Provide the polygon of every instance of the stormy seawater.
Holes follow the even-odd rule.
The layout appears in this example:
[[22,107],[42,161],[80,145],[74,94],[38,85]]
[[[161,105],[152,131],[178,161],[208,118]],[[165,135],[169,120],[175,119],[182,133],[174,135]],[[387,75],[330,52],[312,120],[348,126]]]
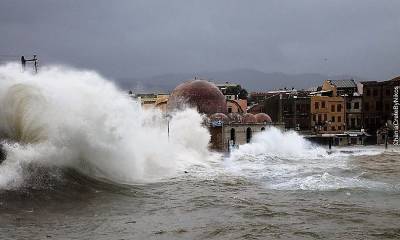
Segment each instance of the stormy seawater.
[[242,146],[227,156],[207,151],[209,134],[201,124],[202,116],[190,109],[174,113],[171,122],[171,135],[168,139],[166,122],[158,111],[145,111],[112,84],[94,72],[70,69],[63,67],[46,67],[37,75],[22,73],[14,63],[0,67],[0,130],[3,146],[8,152],[7,158],[0,166],[0,239],[400,239],[400,149],[392,147],[386,150],[379,146],[333,148],[332,152],[308,142],[294,132],[282,132],[273,128],[254,136],[251,143]]

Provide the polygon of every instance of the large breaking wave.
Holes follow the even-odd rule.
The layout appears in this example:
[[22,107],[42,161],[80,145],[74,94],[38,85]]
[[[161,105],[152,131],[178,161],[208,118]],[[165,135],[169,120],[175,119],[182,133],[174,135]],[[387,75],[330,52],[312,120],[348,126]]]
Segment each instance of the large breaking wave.
[[108,81],[93,71],[81,71],[63,67],[43,67],[38,74],[22,72],[17,64],[0,65],[0,136],[7,153],[7,158],[0,166],[0,188],[7,189],[18,187],[24,184],[33,167],[46,167],[71,168],[90,177],[100,178],[119,183],[132,183],[153,181],[172,176],[194,165],[205,165],[212,157],[207,148],[209,141],[209,132],[201,125],[202,116],[190,109],[174,113],[170,122],[171,136],[168,140],[166,122],[161,112],[154,110],[144,111],[140,105]]

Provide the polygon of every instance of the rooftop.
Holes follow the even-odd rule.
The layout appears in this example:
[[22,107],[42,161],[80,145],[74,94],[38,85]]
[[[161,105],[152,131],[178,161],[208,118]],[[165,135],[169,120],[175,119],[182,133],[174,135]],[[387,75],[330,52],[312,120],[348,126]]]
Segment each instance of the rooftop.
[[396,82],[400,81],[400,76],[393,78],[389,80],[383,81],[366,81],[360,82],[364,85],[384,85],[389,84],[394,85],[392,84],[397,84]]
[[235,87],[239,85],[240,84],[226,82],[224,83],[216,83],[214,84],[218,87]]
[[334,85],[338,88],[357,88],[357,86],[354,80],[355,79],[346,79],[342,80],[326,80],[328,81],[333,85]]

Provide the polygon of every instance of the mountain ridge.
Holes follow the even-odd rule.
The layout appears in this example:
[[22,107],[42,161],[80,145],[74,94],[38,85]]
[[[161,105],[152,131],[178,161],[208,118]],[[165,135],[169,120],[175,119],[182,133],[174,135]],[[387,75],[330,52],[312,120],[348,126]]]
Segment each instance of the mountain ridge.
[[191,73],[169,73],[143,78],[121,78],[117,79],[117,82],[120,87],[124,89],[129,89],[138,92],[170,92],[179,84],[183,82],[197,77],[201,79],[205,79],[217,83],[222,83],[227,82],[240,84],[241,86],[249,91],[261,91],[281,89],[285,88],[307,89],[321,85],[324,80],[331,79],[348,79],[352,78],[358,81],[362,79],[358,77],[349,75],[341,75],[331,76],[318,73],[310,73],[290,74],[279,72],[272,72],[268,73],[252,69],[235,69],[227,71],[201,72],[195,74]]

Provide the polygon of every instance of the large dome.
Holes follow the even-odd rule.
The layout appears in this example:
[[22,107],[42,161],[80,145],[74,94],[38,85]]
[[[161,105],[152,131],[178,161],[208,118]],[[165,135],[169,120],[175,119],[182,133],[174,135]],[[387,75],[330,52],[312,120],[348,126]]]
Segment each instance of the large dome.
[[170,110],[183,108],[186,105],[197,108],[200,113],[210,114],[217,113],[226,113],[227,111],[226,101],[224,96],[220,90],[212,83],[205,80],[192,80],[187,82],[186,82],[179,85],[173,90],[169,98],[168,103],[168,109]]

